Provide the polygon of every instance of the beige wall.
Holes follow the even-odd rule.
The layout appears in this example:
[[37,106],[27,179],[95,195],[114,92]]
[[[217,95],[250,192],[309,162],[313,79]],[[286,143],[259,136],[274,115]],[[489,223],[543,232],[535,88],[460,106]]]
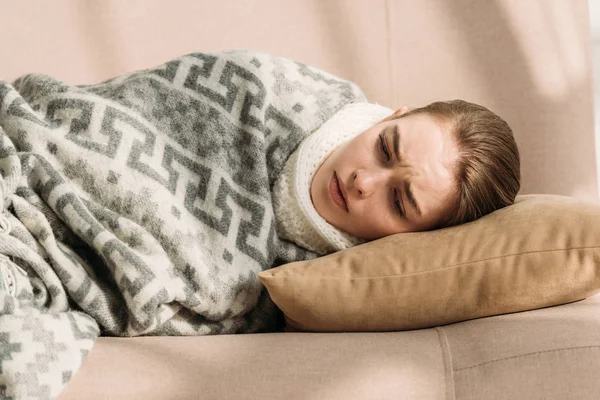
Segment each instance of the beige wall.
[[208,1],[109,0],[99,1],[71,0],[40,1],[23,0],[0,0],[0,47],[3,51],[0,67],[0,76],[10,80],[25,72],[43,72],[73,83],[91,83],[128,71],[152,66],[183,53],[236,48],[246,48],[279,54],[315,65],[358,83],[372,101],[392,107],[403,105],[416,106],[440,99],[461,98],[488,106],[506,119],[514,129],[522,156],[523,193],[559,193],[597,202],[598,190],[595,157],[589,28],[587,2],[583,0],[234,0]]

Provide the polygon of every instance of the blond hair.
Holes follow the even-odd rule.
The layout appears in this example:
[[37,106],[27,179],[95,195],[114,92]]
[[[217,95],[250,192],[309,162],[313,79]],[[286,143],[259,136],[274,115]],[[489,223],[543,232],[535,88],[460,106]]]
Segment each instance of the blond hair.
[[442,228],[472,221],[494,211],[512,204],[520,188],[520,162],[519,153],[512,130],[504,120],[483,106],[460,100],[433,102],[425,107],[413,109],[398,118],[402,118],[416,114],[425,113],[437,120],[452,135],[458,149],[459,155],[453,167],[456,181],[453,194],[455,201],[447,214],[440,220],[435,228]]

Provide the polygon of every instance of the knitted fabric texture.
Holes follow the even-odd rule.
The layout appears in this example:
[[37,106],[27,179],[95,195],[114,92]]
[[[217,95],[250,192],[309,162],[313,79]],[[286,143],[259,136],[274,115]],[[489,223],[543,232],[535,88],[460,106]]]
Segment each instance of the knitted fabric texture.
[[353,103],[346,106],[340,110],[329,120],[303,141],[287,162],[280,177],[276,181],[273,191],[273,200],[278,232],[281,237],[321,255],[345,249],[363,243],[363,240],[336,228],[319,215],[310,198],[310,187],[312,180],[318,169],[331,153],[341,145],[349,141],[392,113],[391,109],[379,105],[366,103]]

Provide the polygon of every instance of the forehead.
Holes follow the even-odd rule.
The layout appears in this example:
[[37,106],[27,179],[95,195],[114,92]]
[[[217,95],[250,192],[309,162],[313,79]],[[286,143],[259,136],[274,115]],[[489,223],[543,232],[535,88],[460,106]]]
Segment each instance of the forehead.
[[389,128],[391,138],[396,128],[400,135],[400,144],[399,148],[401,159],[400,168],[404,167],[408,171],[407,178],[411,183],[411,189],[423,213],[423,217],[427,218],[428,214],[437,214],[437,210],[444,209],[448,201],[448,196],[454,185],[454,177],[452,171],[452,166],[458,157],[458,151],[451,135],[439,121],[426,114],[416,114],[391,121]]
[[403,117],[393,121],[393,128],[397,128],[401,135],[403,149],[407,150],[406,157],[417,157],[413,152],[418,151],[418,156],[427,155],[435,155],[438,161],[442,156],[448,156],[447,152],[451,141],[449,137],[446,133],[442,124],[435,119],[426,114],[418,114]]

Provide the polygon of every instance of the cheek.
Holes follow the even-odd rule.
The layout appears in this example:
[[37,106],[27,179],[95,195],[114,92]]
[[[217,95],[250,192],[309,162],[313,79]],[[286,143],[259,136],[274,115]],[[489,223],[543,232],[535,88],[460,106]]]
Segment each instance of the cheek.
[[366,160],[371,160],[375,154],[373,150],[373,145],[374,139],[370,137],[360,137],[344,145],[336,155],[338,160],[346,162],[352,161],[352,165],[361,163]]
[[385,236],[396,232],[401,228],[397,220],[395,219],[390,210],[386,209],[386,204],[382,204],[380,201],[369,204],[364,204],[364,207],[361,219],[361,225],[366,234],[369,234],[372,238],[376,236],[379,237]]

